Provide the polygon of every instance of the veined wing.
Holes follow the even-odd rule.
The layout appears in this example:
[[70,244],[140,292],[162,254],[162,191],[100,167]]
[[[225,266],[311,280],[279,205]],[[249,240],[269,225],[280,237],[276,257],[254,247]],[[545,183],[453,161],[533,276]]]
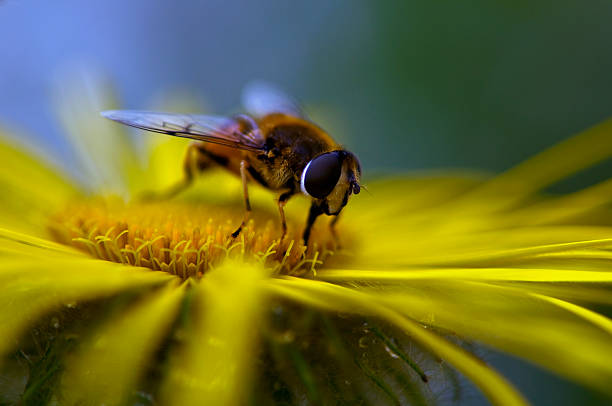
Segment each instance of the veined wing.
[[102,116],[126,125],[149,131],[218,144],[239,149],[254,151],[262,150],[265,142],[258,128],[253,128],[249,123],[227,117],[170,113],[129,110],[111,110],[102,112]]
[[282,113],[299,117],[305,118],[304,114],[296,101],[278,88],[266,82],[260,81],[253,81],[246,85],[242,94],[242,105],[249,114],[255,117],[262,117],[268,114],[277,113]]

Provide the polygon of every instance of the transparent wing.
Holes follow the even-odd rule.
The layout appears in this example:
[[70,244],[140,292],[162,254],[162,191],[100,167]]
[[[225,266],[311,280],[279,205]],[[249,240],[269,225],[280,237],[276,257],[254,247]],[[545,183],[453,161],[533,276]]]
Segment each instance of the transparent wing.
[[129,110],[113,110],[101,112],[102,116],[126,125],[150,131],[186,138],[213,143],[244,150],[259,151],[263,149],[264,141],[258,128],[254,126],[252,121],[214,116],[183,114]]
[[282,113],[292,115],[299,117],[305,117],[298,103],[292,98],[287,95],[280,89],[266,82],[260,81],[255,81],[246,85],[242,94],[242,102],[243,106],[248,113],[255,117],[262,117],[268,114],[275,113]]

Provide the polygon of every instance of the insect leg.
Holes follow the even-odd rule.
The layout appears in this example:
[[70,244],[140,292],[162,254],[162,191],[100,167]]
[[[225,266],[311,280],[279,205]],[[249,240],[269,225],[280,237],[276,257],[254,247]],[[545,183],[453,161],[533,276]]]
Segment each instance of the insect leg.
[[240,171],[243,187],[243,192],[245,204],[245,212],[243,220],[241,224],[236,231],[232,232],[232,237],[235,238],[239,235],[243,228],[246,224],[248,220],[250,215],[251,209],[250,203],[248,195],[247,178],[247,167],[248,163],[244,160],[241,160],[240,165]]
[[331,233],[338,248],[340,248],[339,238],[335,227],[339,219],[340,215],[340,213],[334,216],[334,218],[330,221],[329,225]]
[[304,232],[303,235],[303,241],[305,246],[307,246],[310,235],[311,229],[317,217],[323,213],[321,209],[314,201],[311,205]]
[[281,221],[282,230],[282,234],[280,240],[281,241],[283,240],[287,232],[287,228],[285,216],[284,211],[284,207],[289,199],[294,193],[293,189],[289,191],[282,194],[281,194],[278,200],[278,205]]

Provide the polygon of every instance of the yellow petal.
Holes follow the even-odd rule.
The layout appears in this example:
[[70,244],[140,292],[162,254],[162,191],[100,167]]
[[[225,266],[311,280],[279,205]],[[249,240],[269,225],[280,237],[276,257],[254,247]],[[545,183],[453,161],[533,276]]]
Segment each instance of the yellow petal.
[[140,184],[143,178],[142,163],[142,155],[137,153],[135,146],[128,135],[126,127],[99,116],[101,111],[115,108],[116,102],[110,86],[98,75],[82,71],[73,73],[68,85],[58,86],[55,105],[72,144],[77,152],[84,183],[94,191],[128,196],[131,191],[143,189]]
[[150,136],[146,134],[147,138],[147,144],[149,145],[148,160],[148,167],[145,176],[148,191],[165,191],[183,180],[184,176],[184,172],[183,167],[187,149],[191,141],[174,137],[166,136]]
[[514,268],[452,268],[442,269],[432,268],[427,269],[393,270],[389,271],[383,270],[322,270],[317,272],[317,278],[322,280],[339,281],[377,282],[381,283],[404,282],[418,280],[457,281],[486,281],[527,282],[600,282],[612,283],[612,272],[605,272],[573,270],[528,269]]
[[364,223],[375,220],[394,219],[407,216],[451,202],[459,196],[483,182],[483,176],[470,173],[424,173],[412,172],[403,176],[392,176],[379,179],[367,183],[367,190],[358,196],[352,197],[349,204],[344,210],[353,211],[355,216],[364,216]]
[[50,257],[87,257],[82,253],[73,248],[60,244],[56,243],[45,238],[41,238],[25,233],[20,232],[10,229],[0,228],[0,254],[4,259],[13,258],[20,260],[25,256],[43,260]]
[[266,273],[257,266],[236,262],[227,262],[222,266],[208,273],[194,288],[193,306],[190,310],[191,324],[186,327],[188,333],[184,344],[172,363],[170,372],[162,391],[162,404],[175,405],[235,405],[244,404],[250,391],[251,376],[255,360],[258,355],[256,348],[257,330],[264,310],[261,283]]
[[598,283],[594,282],[580,283],[558,283],[554,282],[550,283],[512,282],[511,284],[503,283],[504,286],[510,286],[518,288],[528,292],[541,294],[591,306],[596,305],[612,305],[612,296],[610,292],[609,284]]
[[380,297],[333,285],[322,282],[293,278],[288,278],[284,280],[274,279],[269,280],[267,285],[271,292],[286,298],[310,305],[328,310],[369,315],[383,318],[403,330],[417,343],[451,364],[474,382],[483,392],[494,405],[527,405],[525,399],[502,377],[484,363],[461,348],[453,344],[415,322],[403,316],[398,312],[382,304]]
[[[612,337],[609,331],[609,320],[579,307],[533,294],[527,286],[520,288],[456,280],[415,280],[403,288],[382,288],[370,292],[380,296],[383,302],[406,315],[427,324],[511,353],[539,364],[568,378],[611,394],[612,390],[609,384],[612,380]],[[574,285],[574,289],[579,290],[581,285]]]
[[[545,199],[541,202],[518,210],[503,216],[508,224],[526,224],[537,225],[552,224],[567,221],[571,221],[575,222],[585,216],[596,214],[596,210],[600,210],[605,209],[606,205],[612,201],[612,178],[592,186],[568,195],[554,198]],[[602,222],[603,212],[596,223]]]
[[574,173],[589,167],[608,158],[612,155],[612,120],[607,120],[592,127],[516,166],[505,173],[493,179],[464,197],[464,202],[471,204],[475,201],[482,201],[487,202],[492,197],[503,197],[499,205],[487,205],[489,210],[502,208],[514,204],[529,195]]
[[412,238],[402,239],[396,235],[386,236],[382,235],[359,249],[354,262],[363,267],[375,266],[379,268],[389,267],[426,265],[443,266],[464,266],[468,265],[493,266],[503,264],[523,258],[546,254],[590,248],[607,248],[612,246],[612,229],[605,227],[550,227],[550,228],[503,230],[487,232],[471,233],[464,232],[435,234],[429,235],[422,233],[420,239],[415,231]]
[[16,146],[6,135],[0,132],[0,182],[2,193],[0,200],[0,225],[32,233],[41,236],[46,234],[47,216],[63,205],[67,200],[79,195],[76,188],[54,168],[43,159]]
[[169,274],[131,267],[130,268],[109,262],[89,259],[72,258],[66,259],[44,259],[38,258],[9,262],[4,260],[0,266],[0,334],[0,355],[17,344],[17,339],[24,330],[42,316],[64,305],[70,305],[77,301],[90,300],[111,295],[126,289],[152,286],[173,279]]
[[539,294],[532,293],[532,296],[549,302],[573,313],[599,327],[603,330],[607,332],[612,336],[612,320],[600,314],[585,308],[563,300]]
[[62,403],[69,405],[116,405],[125,403],[130,392],[146,370],[148,363],[167,332],[176,315],[184,295],[184,288],[172,283],[167,287],[153,292],[123,315],[112,319],[98,330],[81,345],[78,352],[68,359],[65,372],[62,378],[61,388]]

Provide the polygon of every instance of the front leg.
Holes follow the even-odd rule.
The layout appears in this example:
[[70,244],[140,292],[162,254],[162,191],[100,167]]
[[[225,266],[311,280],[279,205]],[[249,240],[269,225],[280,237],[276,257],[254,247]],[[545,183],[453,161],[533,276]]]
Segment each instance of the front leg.
[[303,235],[303,241],[305,246],[307,246],[311,231],[311,229],[316,219],[320,215],[324,213],[319,206],[313,201],[311,205],[304,232]]
[[245,213],[241,224],[236,231],[231,234],[232,238],[236,238],[240,233],[242,229],[246,224],[249,218],[251,210],[251,207],[248,194],[247,179],[247,167],[248,163],[244,160],[241,160],[240,165],[240,172],[242,181],[245,206]]
[[340,246],[339,237],[336,229],[336,225],[339,219],[340,215],[340,213],[339,213],[335,215],[335,216],[331,221],[329,225],[331,233],[333,237],[336,244],[337,248],[341,248]]
[[284,207],[289,199],[295,192],[291,190],[280,195],[278,200],[278,204],[279,212],[281,220],[282,234],[280,240],[282,242],[287,233],[287,228],[285,216],[284,211]]

